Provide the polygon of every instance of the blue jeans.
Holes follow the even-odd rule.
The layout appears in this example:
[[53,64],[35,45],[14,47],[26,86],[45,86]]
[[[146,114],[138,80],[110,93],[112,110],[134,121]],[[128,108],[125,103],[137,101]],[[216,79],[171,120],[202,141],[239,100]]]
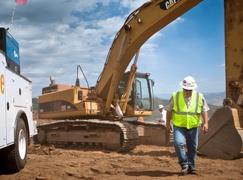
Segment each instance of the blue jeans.
[[[195,128],[189,129],[181,127],[174,126],[173,132],[174,138],[174,144],[176,153],[178,157],[179,163],[181,166],[182,167],[189,167],[195,169],[195,163],[197,150],[198,142],[198,129],[200,128]],[[187,152],[186,150],[187,148]]]

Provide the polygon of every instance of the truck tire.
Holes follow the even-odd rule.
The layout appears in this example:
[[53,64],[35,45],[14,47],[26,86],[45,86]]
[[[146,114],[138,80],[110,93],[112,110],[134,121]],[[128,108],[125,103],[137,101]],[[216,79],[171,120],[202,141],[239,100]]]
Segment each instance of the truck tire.
[[21,117],[17,123],[15,135],[15,142],[13,146],[9,152],[8,151],[7,160],[7,166],[8,170],[16,172],[19,171],[25,167],[27,157],[28,139],[28,132],[27,132],[25,124],[22,118]]

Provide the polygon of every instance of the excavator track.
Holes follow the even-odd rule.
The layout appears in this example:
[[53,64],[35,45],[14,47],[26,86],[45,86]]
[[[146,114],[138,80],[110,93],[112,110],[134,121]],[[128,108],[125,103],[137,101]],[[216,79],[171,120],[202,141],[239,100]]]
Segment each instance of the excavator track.
[[86,148],[86,147],[95,149],[99,148],[121,152],[126,152],[131,150],[135,148],[137,144],[138,138],[138,134],[136,130],[133,125],[127,122],[121,121],[115,121],[113,122],[105,120],[91,119],[93,120],[59,120],[54,122],[43,124],[38,126],[38,134],[35,140],[36,143],[45,144],[49,144],[54,145],[58,147],[82,147]]

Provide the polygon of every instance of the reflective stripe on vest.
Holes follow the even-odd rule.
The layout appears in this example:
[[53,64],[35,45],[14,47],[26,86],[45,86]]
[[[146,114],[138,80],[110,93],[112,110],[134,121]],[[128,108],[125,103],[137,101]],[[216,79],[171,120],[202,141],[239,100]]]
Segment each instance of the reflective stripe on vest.
[[179,91],[179,92],[173,94],[173,116],[172,114],[173,124],[176,126],[181,127],[185,127],[188,129],[194,128],[195,127],[199,127],[201,123],[201,117],[203,102],[203,98],[202,94],[197,93],[199,92],[193,91],[192,94],[191,101],[188,107],[187,106],[187,105],[184,98],[183,91]]

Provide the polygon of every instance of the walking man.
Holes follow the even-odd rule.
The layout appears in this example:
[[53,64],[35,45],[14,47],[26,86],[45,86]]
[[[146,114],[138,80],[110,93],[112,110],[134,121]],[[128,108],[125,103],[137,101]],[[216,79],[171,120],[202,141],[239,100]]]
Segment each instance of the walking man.
[[184,175],[188,173],[192,174],[196,174],[196,169],[195,164],[198,142],[198,135],[199,127],[201,126],[204,133],[208,132],[208,112],[209,108],[205,99],[201,93],[195,91],[197,85],[193,77],[187,75],[180,84],[182,90],[177,92],[173,94],[168,104],[165,108],[167,111],[167,119],[166,124],[167,130],[170,130],[170,122],[172,118],[173,128],[174,144],[176,153],[178,157],[179,163],[181,167],[181,173]]

